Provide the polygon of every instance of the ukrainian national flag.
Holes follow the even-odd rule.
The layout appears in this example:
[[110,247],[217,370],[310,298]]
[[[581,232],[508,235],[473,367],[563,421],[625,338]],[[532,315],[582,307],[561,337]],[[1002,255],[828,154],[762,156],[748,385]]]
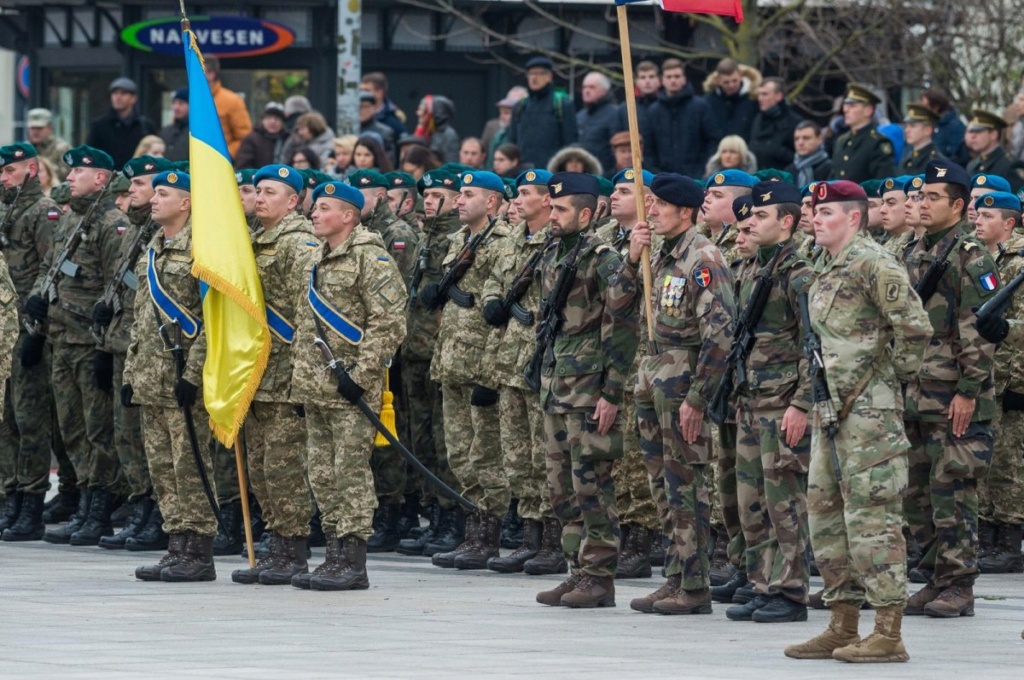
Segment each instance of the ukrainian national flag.
[[203,374],[203,394],[213,433],[224,446],[232,446],[266,369],[271,346],[262,289],[233,169],[220,122],[205,73],[202,56],[193,33],[185,28],[183,38],[189,89],[190,150],[193,275],[206,284],[203,306],[207,351]]

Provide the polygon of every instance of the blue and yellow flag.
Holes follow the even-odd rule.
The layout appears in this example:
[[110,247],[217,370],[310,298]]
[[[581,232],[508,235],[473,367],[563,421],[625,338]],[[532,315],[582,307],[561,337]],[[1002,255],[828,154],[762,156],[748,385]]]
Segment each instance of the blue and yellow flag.
[[193,275],[207,285],[203,306],[207,351],[203,374],[203,394],[214,436],[229,448],[243,423],[267,365],[271,343],[266,317],[262,287],[230,157],[204,69],[203,59],[193,33],[185,28],[183,40],[189,88],[190,158],[192,221]]

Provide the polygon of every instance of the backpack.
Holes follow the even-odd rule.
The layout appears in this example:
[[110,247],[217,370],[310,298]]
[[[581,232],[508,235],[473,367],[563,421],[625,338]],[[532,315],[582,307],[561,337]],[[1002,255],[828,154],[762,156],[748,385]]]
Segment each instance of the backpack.
[[[558,88],[553,89],[554,94],[553,101],[556,118],[561,125],[562,120],[563,122],[565,101],[569,99],[568,93],[564,89]],[[519,100],[516,104],[513,110],[513,119],[517,120],[519,119],[528,99],[528,96]]]

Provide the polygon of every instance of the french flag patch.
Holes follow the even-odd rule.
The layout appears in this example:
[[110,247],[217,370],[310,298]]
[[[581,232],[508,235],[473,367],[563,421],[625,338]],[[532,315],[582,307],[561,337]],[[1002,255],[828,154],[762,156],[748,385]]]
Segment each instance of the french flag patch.
[[993,272],[988,272],[979,277],[979,281],[983,289],[987,291],[992,291],[996,289],[998,285],[998,281],[997,278]]

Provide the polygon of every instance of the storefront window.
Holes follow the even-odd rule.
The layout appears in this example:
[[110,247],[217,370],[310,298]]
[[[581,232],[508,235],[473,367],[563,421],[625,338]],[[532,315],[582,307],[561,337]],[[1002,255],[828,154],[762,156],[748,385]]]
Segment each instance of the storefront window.
[[110,107],[108,88],[111,81],[121,74],[115,70],[90,71],[81,71],[54,69],[49,72],[49,90],[47,99],[54,116],[54,128],[57,135],[64,138],[77,145],[84,143],[92,120],[106,113]]

